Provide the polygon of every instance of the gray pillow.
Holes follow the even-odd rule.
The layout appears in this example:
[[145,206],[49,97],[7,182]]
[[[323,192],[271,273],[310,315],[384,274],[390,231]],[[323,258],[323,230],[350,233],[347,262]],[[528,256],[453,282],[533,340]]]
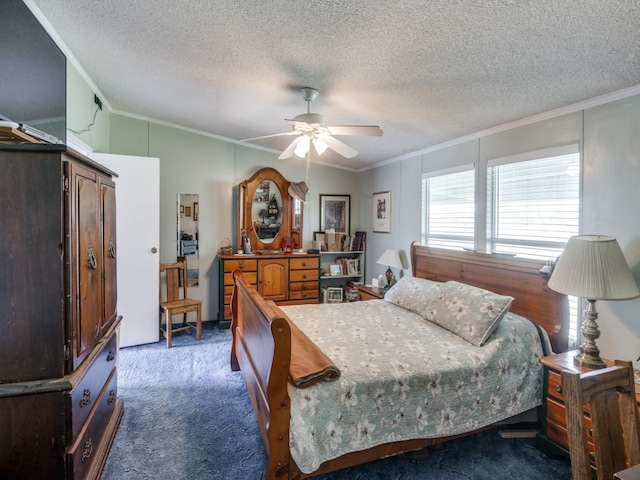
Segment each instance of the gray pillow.
[[440,285],[438,294],[430,303],[424,316],[428,320],[439,325],[464,339],[473,345],[482,346],[496,329],[500,321],[508,311],[513,300],[512,297],[499,295],[487,290],[454,281],[450,281]]

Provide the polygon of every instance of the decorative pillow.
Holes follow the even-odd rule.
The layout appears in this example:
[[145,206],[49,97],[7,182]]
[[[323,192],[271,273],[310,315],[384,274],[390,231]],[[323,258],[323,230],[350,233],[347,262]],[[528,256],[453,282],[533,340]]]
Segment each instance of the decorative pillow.
[[501,320],[508,311],[513,300],[512,297],[504,296],[473,286],[452,281],[441,284],[438,295],[431,302],[426,313],[425,318],[456,334],[470,343],[477,346],[482,346],[492,334]]
[[441,283],[419,278],[408,276],[402,278],[387,291],[384,297],[385,300],[396,305],[418,314],[426,318],[426,314],[431,301],[435,299],[439,291]]

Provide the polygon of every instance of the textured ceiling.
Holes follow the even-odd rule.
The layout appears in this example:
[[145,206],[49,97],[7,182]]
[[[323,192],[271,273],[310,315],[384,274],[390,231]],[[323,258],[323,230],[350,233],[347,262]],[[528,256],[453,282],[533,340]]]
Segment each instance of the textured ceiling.
[[[283,120],[307,111],[299,89],[307,85],[321,92],[310,110],[324,115],[329,124],[376,124],[384,130],[383,137],[339,137],[361,153],[350,160],[326,151],[321,162],[343,165],[356,170],[473,133],[640,84],[640,3],[636,0],[440,0],[337,0],[317,1],[271,0],[28,0],[39,8],[114,110],[176,124],[233,139],[240,139],[289,131],[291,126]],[[283,137],[252,142],[281,152],[293,138]]]

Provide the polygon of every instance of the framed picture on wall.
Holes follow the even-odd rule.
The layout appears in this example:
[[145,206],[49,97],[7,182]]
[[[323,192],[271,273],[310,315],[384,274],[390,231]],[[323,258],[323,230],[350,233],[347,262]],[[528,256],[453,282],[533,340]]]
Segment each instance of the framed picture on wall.
[[378,192],[373,194],[372,206],[373,216],[373,232],[380,233],[390,233],[391,229],[391,191],[387,191],[383,192]]
[[186,217],[190,217],[191,215],[191,207],[189,206],[185,206],[184,211],[184,213]]
[[348,235],[350,231],[350,195],[330,195],[320,194],[320,231],[326,232],[332,230],[336,233],[343,233]]
[[198,202],[194,202],[193,205],[193,219],[194,221],[198,221],[199,219],[199,204]]

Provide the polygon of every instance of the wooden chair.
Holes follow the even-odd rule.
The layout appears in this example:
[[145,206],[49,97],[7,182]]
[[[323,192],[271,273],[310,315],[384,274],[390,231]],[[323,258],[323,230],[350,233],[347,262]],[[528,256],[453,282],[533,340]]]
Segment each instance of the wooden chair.
[[[194,328],[196,329],[196,339],[200,341],[202,332],[201,308],[202,302],[198,300],[194,300],[187,297],[187,276],[186,263],[182,261],[172,263],[164,263],[160,264],[160,303],[159,322],[161,334],[166,338],[167,348],[172,348],[172,334]],[[183,314],[183,320],[181,326],[174,328],[172,322],[173,315]],[[187,314],[190,312],[195,312],[197,317],[195,326],[187,322]],[[164,313],[166,320],[165,328],[163,328],[162,319]]]
[[[616,360],[614,366],[581,374],[566,370],[562,372],[562,387],[566,410],[568,435],[572,469],[574,480],[591,480],[592,476],[590,458],[595,458],[595,464],[598,480],[613,480],[614,473],[640,463],[640,433],[638,407],[636,402],[633,363]],[[585,426],[584,404],[588,404],[595,455],[589,451]]]

